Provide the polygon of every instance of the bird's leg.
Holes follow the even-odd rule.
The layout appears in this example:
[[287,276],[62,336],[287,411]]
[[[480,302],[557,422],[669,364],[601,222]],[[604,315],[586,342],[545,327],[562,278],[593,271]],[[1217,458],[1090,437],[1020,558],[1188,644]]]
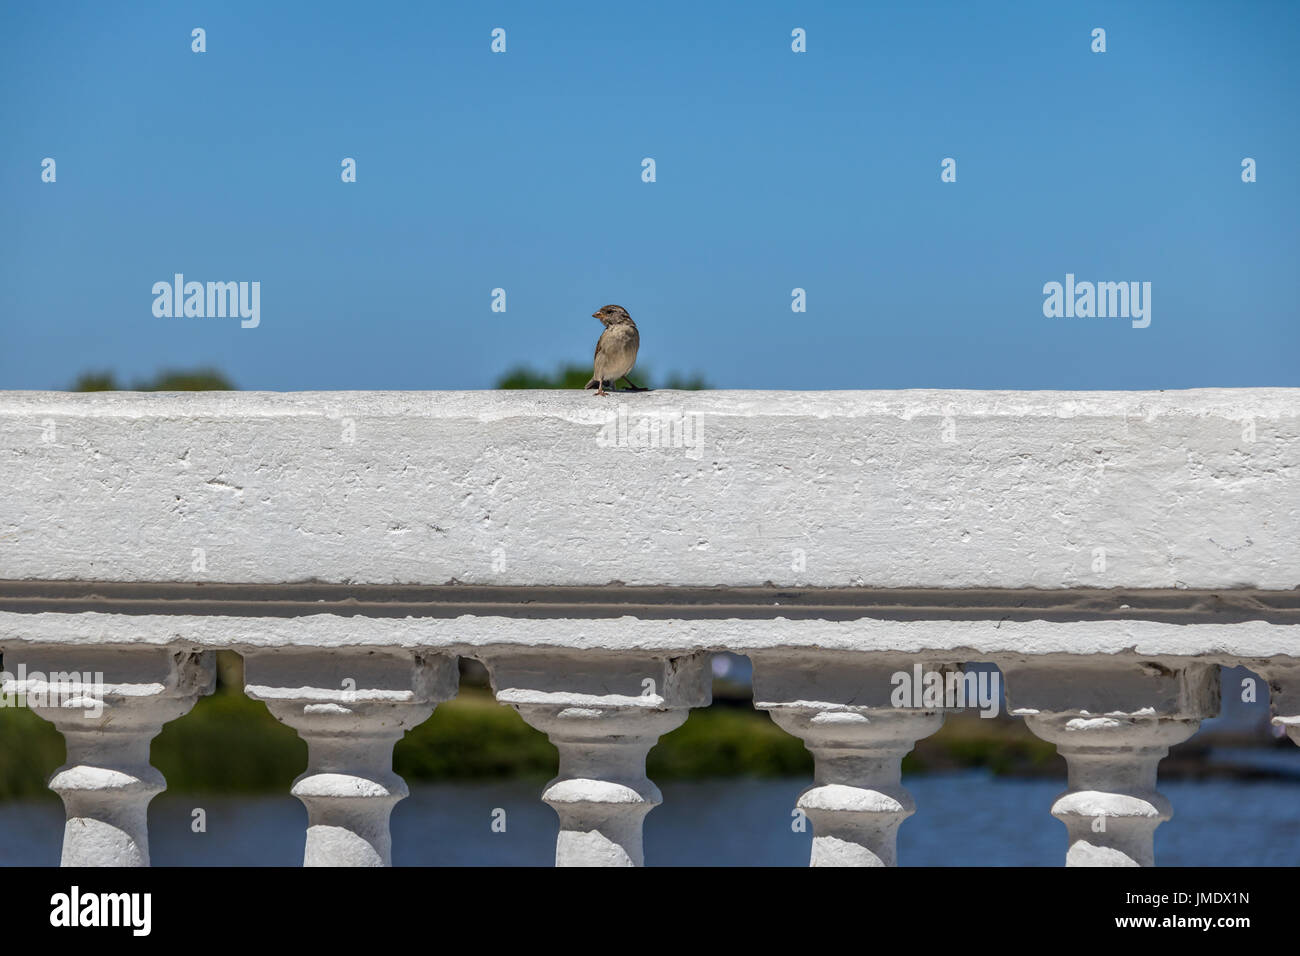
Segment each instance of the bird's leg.
[[603,397],[608,394],[604,391],[604,385],[605,383],[603,379],[598,381],[598,388],[596,392],[596,396]]

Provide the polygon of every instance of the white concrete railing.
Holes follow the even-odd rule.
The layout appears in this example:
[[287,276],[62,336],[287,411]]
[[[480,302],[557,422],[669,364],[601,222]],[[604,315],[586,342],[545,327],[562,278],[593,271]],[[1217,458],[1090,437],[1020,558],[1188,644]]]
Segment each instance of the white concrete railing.
[[[67,805],[64,864],[147,864],[146,805],[165,783],[148,761],[150,739],[212,686],[211,650],[230,648],[245,656],[247,691],[307,740],[310,765],[292,789],[308,808],[307,865],[389,863],[388,814],[407,789],[391,768],[391,744],[455,693],[458,655],[485,661],[497,695],[558,746],[559,774],[542,795],[560,817],[557,864],[641,864],[641,821],[661,796],[644,771],[647,750],[709,697],[707,655],[725,649],[753,659],[755,702],[815,754],[815,782],[798,800],[814,827],[813,864],[894,864],[896,829],[915,807],[900,781],[900,758],[943,722],[943,702],[894,698],[896,672],[953,673],[965,662],[993,662],[1006,678],[1007,706],[1066,757],[1069,787],[1050,809],[1068,827],[1068,864],[1152,864],[1153,831],[1171,809],[1155,788],[1158,760],[1218,710],[1218,665],[1245,664],[1269,680],[1274,719],[1300,741],[1300,389],[1237,389],[1155,393],[867,392],[808,393],[656,392],[600,398],[580,392],[96,394],[0,393],[0,642],[9,693],[20,692],[66,736],[69,762],[49,781]],[[101,674],[105,685],[52,700],[56,676]]]

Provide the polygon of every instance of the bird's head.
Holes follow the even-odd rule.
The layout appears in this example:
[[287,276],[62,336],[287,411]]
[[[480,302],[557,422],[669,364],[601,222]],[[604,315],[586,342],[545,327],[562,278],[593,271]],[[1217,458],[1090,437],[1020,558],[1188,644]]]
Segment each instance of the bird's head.
[[628,313],[622,306],[611,304],[602,307],[592,315],[603,323],[606,327],[617,324],[634,324]]

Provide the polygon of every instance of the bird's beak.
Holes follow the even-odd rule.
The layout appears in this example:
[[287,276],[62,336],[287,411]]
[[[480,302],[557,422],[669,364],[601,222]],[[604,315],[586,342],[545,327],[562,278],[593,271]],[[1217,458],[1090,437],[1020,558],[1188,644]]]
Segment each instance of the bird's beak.
[[601,313],[597,312],[592,314],[592,317],[599,318],[597,319],[601,318]]

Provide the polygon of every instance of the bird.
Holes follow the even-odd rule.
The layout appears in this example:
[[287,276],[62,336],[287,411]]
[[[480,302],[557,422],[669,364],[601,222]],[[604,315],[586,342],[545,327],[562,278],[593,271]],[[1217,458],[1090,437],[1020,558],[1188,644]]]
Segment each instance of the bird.
[[604,306],[591,315],[601,321],[605,328],[599,339],[595,351],[593,377],[583,388],[597,388],[597,397],[606,395],[604,387],[607,382],[612,386],[620,378],[626,379],[632,390],[641,391],[627,376],[635,363],[639,346],[639,333],[637,327],[626,310],[619,305],[610,304]]

